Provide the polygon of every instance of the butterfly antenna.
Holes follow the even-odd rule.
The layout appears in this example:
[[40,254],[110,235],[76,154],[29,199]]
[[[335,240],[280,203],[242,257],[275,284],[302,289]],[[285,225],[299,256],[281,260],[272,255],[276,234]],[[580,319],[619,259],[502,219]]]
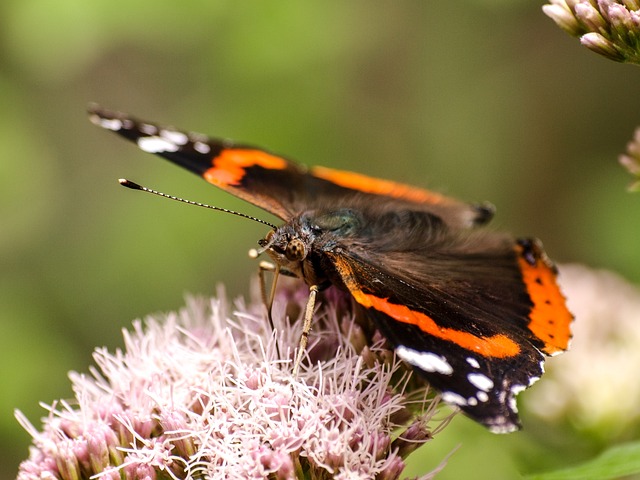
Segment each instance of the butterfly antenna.
[[275,225],[260,219],[240,212],[220,207],[213,206],[206,204],[185,199],[153,190],[126,179],[119,179],[120,185],[134,190],[138,190],[153,194],[162,197],[188,204],[206,208],[231,214],[248,219],[252,220],[270,227],[274,229],[278,228]]

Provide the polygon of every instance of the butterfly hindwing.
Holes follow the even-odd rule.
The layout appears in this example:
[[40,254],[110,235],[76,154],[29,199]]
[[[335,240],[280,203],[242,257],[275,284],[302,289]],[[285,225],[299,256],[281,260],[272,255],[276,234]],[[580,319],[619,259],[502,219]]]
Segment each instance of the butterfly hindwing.
[[[496,432],[508,432],[519,428],[515,395],[531,385],[543,374],[544,353],[567,349],[571,316],[564,304],[556,305],[554,330],[555,338],[542,338],[536,330],[540,328],[530,314],[547,303],[547,298],[531,296],[519,260],[526,254],[539,275],[555,276],[553,268],[544,262],[535,242],[527,240],[516,242],[504,235],[495,238],[479,237],[474,242],[481,244],[476,253],[435,254],[441,257],[438,261],[429,261],[429,252],[419,253],[424,262],[416,262],[412,254],[394,263],[391,270],[381,266],[386,264],[369,253],[376,249],[366,248],[359,255],[348,247],[340,248],[340,254],[327,253],[341,280],[356,301],[376,324],[395,349],[397,355],[411,365],[442,393],[444,400],[459,407],[471,417]],[[453,245],[460,240],[451,239],[449,244]]]

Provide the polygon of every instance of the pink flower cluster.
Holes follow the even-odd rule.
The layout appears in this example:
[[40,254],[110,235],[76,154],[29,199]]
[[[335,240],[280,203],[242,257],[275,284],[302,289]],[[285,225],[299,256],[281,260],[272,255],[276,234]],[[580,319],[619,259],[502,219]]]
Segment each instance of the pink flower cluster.
[[558,26],[573,36],[579,37],[582,44],[593,51],[615,61],[640,64],[640,45],[638,41],[640,30],[640,2],[636,0],[551,0],[549,4],[543,6],[544,13],[554,20]]
[[278,298],[273,309],[277,335],[270,331],[261,302],[246,306],[239,302],[231,314],[223,295],[208,302],[191,298],[181,312],[135,322],[131,332],[124,331],[125,349],[111,353],[99,348],[94,355],[96,366],[89,375],[70,373],[76,400],[45,406],[49,413],[39,431],[18,411],[17,418],[34,438],[29,459],[22,463],[17,480],[140,479],[236,479],[359,478],[398,479],[405,465],[404,458],[446,424],[446,418],[429,427],[438,402],[409,370],[397,363],[379,340],[371,345],[351,315],[337,315],[338,304],[329,297],[317,314],[308,354],[296,379],[291,374],[291,357],[299,337],[300,322],[286,320],[285,309],[301,311],[305,300]]

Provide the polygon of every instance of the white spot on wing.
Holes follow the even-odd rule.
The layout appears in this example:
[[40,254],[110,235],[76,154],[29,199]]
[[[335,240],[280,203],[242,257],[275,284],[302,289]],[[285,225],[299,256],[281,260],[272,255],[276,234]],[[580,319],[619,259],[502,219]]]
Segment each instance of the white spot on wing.
[[156,134],[158,130],[156,126],[154,125],[148,124],[142,123],[144,124],[140,124],[139,129],[142,132],[148,135],[154,135]]
[[160,136],[165,139],[169,141],[178,145],[185,145],[189,140],[186,134],[182,133],[182,132],[163,129],[160,132]]
[[515,384],[511,386],[510,393],[512,394],[508,399],[508,405],[510,409],[517,413],[518,411],[516,401],[516,395],[527,388],[526,386],[518,384]]
[[468,364],[472,367],[477,369],[480,368],[480,364],[479,363],[475,358],[471,357],[467,357],[466,360]]
[[525,390],[527,387],[523,385],[517,384],[515,384],[511,386],[511,392],[512,392],[514,396]]
[[518,426],[512,423],[505,418],[501,418],[499,424],[489,426],[489,430],[493,433],[498,434],[502,434],[511,433],[518,430]]
[[489,397],[487,393],[483,391],[479,391],[476,395],[477,399],[481,402],[487,402],[489,399]]
[[209,145],[205,143],[200,141],[196,141],[193,146],[196,151],[203,154],[207,154],[210,153],[210,149],[211,150]]
[[470,383],[480,390],[486,392],[490,391],[494,386],[494,382],[490,378],[483,374],[479,373],[471,373],[466,376]]
[[467,400],[463,397],[462,396],[452,392],[446,391],[448,392],[442,392],[442,399],[447,403],[448,403],[459,406],[466,406],[467,404]]
[[518,411],[517,405],[515,397],[510,397],[508,401],[508,405],[509,409],[513,411],[515,413],[519,412]]
[[116,131],[123,129],[123,122],[119,119],[113,119],[103,118],[97,115],[93,115],[90,120],[95,124],[101,127],[109,130]]
[[449,363],[445,357],[437,355],[431,352],[422,352],[402,346],[398,346],[395,351],[400,358],[414,366],[419,368],[427,372],[436,372],[445,375],[451,375],[453,372],[453,368]]
[[137,140],[137,143],[140,149],[146,152],[151,153],[176,152],[179,148],[178,145],[167,140],[163,138],[155,136],[149,137],[142,137]]

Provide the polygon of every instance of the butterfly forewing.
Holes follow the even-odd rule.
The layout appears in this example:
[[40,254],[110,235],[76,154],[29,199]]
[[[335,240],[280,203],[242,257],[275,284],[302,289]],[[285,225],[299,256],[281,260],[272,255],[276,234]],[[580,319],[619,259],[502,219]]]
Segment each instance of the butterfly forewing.
[[285,158],[256,147],[179,130],[142,121],[121,113],[109,111],[93,105],[89,111],[92,122],[99,126],[113,131],[135,143],[144,151],[156,154],[199,175],[212,184],[268,211],[284,220],[290,219],[293,215],[322,204],[330,199],[354,195],[375,198],[384,196],[409,203],[414,208],[432,210],[445,215],[460,226],[471,226],[484,223],[491,218],[493,211],[489,204],[470,205],[434,192],[386,180],[378,179],[351,172],[320,167],[306,168]]

